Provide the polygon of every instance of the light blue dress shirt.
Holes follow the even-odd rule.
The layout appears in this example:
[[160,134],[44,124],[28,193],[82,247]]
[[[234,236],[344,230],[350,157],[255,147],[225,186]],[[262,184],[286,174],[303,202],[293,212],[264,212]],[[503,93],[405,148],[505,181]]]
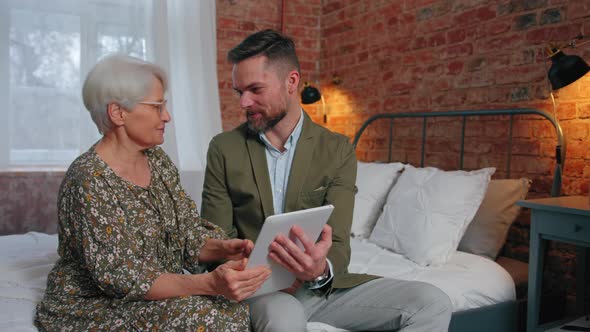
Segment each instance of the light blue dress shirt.
[[282,152],[272,145],[264,133],[259,134],[261,139],[265,145],[266,157],[272,190],[274,211],[275,214],[280,214],[284,212],[285,200],[285,196],[287,188],[290,171],[298,140],[301,134],[303,123],[303,111],[301,111],[300,119],[284,145],[284,151]]
[[[271,144],[269,140],[264,133],[260,133],[259,136],[265,145],[266,157],[273,198],[274,214],[280,214],[284,212],[285,202],[285,196],[288,184],[288,181],[297,143],[302,131],[304,114],[301,109],[300,118],[292,133],[288,138],[284,146],[284,151],[282,152]],[[329,274],[329,278],[321,283],[309,288],[314,289],[320,288],[329,282],[333,276],[333,270],[331,262],[327,259]]]

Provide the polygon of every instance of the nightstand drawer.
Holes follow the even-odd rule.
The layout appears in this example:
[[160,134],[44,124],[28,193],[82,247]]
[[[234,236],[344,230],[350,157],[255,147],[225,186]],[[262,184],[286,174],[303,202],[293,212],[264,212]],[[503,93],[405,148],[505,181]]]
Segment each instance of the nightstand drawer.
[[545,238],[558,240],[571,243],[575,243],[581,245],[586,245],[590,244],[590,223],[587,217],[583,216],[568,215],[567,217],[560,213],[545,211],[534,211],[533,213],[538,215],[534,216],[536,225],[532,226]]

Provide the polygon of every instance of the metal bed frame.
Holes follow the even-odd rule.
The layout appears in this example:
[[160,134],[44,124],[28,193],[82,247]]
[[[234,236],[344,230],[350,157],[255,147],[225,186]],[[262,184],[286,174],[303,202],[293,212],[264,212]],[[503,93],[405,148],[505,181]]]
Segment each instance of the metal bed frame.
[[[420,167],[424,167],[427,126],[428,118],[448,117],[461,119],[461,130],[459,160],[459,169],[463,169],[463,157],[464,153],[466,121],[467,117],[504,116],[509,116],[509,128],[506,167],[506,177],[510,178],[510,170],[513,144],[512,140],[514,117],[525,115],[537,115],[549,121],[556,130],[557,140],[555,152],[556,165],[551,190],[551,196],[559,196],[561,191],[562,171],[565,159],[566,144],[561,127],[553,115],[537,109],[499,109],[495,110],[474,110],[414,113],[393,113],[379,114],[371,117],[364,122],[354,137],[353,144],[356,148],[362,135],[369,126],[376,121],[384,119],[389,121],[388,162],[392,162],[392,150],[394,137],[395,119],[412,118],[422,119],[422,131]],[[517,301],[510,301],[487,306],[453,313],[449,330],[451,332],[466,332],[470,331],[489,332],[510,332],[517,331],[518,325],[518,308]]]

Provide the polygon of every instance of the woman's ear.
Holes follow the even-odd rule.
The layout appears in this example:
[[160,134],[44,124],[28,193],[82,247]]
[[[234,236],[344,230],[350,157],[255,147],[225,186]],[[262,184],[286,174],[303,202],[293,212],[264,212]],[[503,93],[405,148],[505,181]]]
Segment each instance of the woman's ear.
[[115,103],[109,103],[107,106],[107,113],[109,118],[113,124],[114,126],[118,127],[124,125],[125,119],[125,115],[124,117],[125,112],[121,106]]

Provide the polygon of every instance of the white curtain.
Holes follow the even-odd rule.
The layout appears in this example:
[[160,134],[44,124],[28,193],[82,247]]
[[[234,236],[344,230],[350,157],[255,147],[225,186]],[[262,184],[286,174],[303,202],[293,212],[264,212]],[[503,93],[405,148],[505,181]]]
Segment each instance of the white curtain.
[[51,0],[0,0],[0,97],[4,104],[4,120],[0,122],[0,170],[37,170],[41,167],[66,168],[73,159],[88,148],[100,137],[81,101],[81,86],[88,70],[101,58],[113,52],[125,53],[157,63],[166,69],[170,77],[169,106],[173,121],[168,125],[164,147],[181,171],[184,186],[195,199],[199,200],[207,147],[211,137],[222,131],[216,71],[215,0]]

